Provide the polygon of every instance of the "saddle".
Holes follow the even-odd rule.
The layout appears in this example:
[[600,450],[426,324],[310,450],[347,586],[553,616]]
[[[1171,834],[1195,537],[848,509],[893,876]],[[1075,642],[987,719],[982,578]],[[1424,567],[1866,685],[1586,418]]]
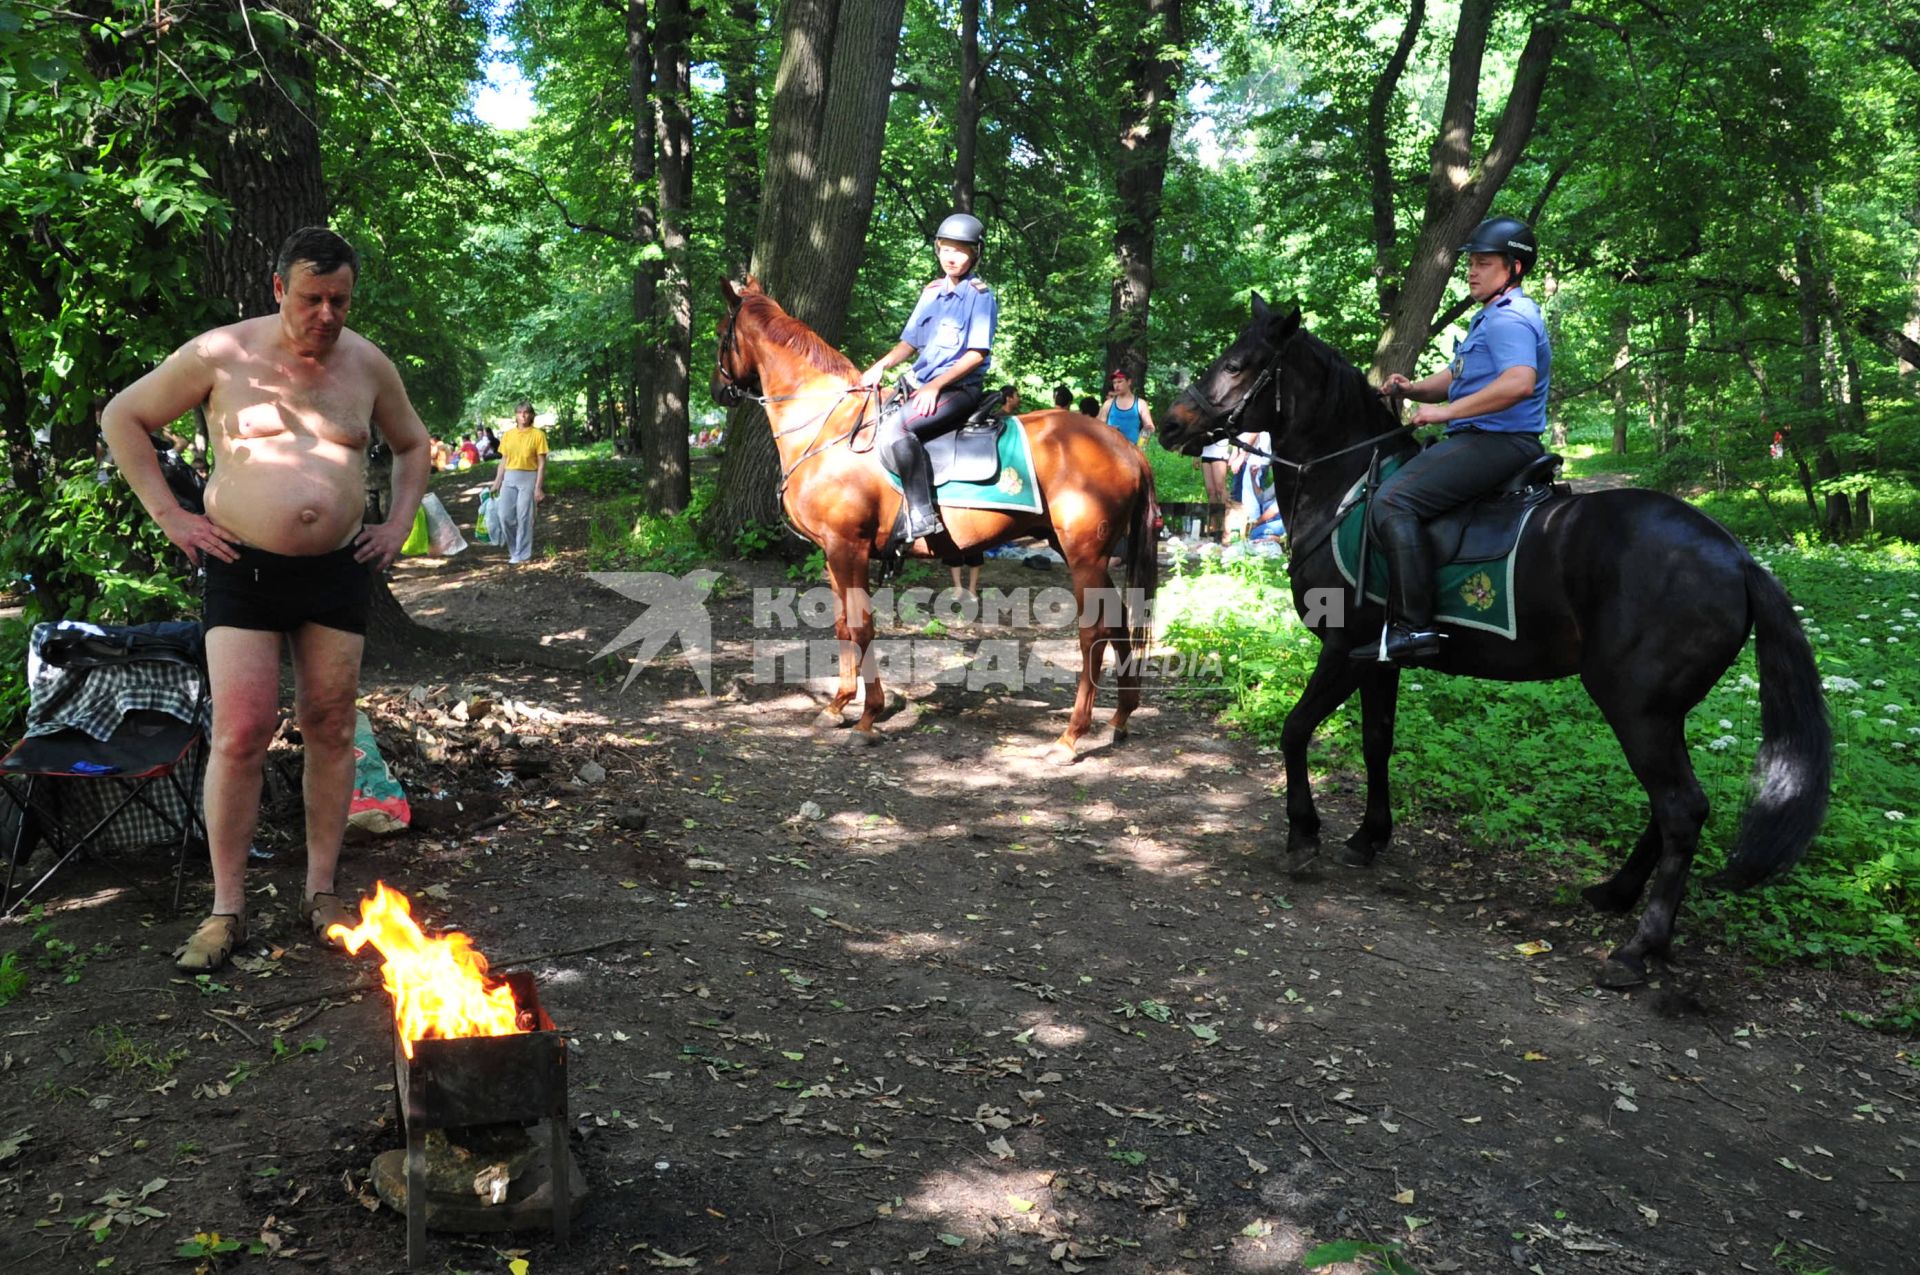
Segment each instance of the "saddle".
[[[991,483],[1000,472],[999,440],[1009,418],[1000,411],[1005,395],[998,389],[984,393],[975,409],[960,427],[925,444],[935,488],[953,481],[981,484]],[[901,410],[900,404],[888,406],[889,413]]]
[[1550,453],[1537,458],[1498,489],[1427,522],[1425,529],[1435,565],[1492,561],[1504,558],[1514,547],[1528,511],[1558,495],[1570,494],[1570,487],[1556,481],[1565,457]]

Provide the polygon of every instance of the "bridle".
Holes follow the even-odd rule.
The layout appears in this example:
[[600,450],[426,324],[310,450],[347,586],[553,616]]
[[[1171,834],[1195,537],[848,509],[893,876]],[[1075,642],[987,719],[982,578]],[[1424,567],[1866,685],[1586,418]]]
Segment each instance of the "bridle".
[[[1331,533],[1339,520],[1340,510],[1309,537],[1293,532],[1306,472],[1327,462],[1412,433],[1412,427],[1398,424],[1392,429],[1300,462],[1238,441],[1233,445],[1292,471],[1295,480],[1287,520],[1290,566],[1306,549]],[[1284,341],[1230,410],[1224,413],[1224,427],[1215,438],[1221,440],[1239,432],[1239,425],[1255,396],[1270,382],[1274,384],[1274,426],[1285,425],[1285,408],[1277,372],[1286,350]],[[1187,386],[1182,395],[1206,409],[1209,415],[1219,415],[1222,409],[1198,389],[1198,378]],[[1403,397],[1397,389],[1386,397],[1397,422]]]
[[[723,383],[713,394],[722,406],[731,408],[744,401],[754,402],[764,409],[772,405],[806,399],[825,398],[830,400],[821,410],[798,424],[773,431],[776,442],[791,435],[824,425],[841,403],[856,395],[876,395],[880,388],[856,385],[834,390],[771,396],[756,392],[734,374],[728,365],[736,347],[736,327],[742,305],[736,303],[730,310],[717,352],[717,372]],[[866,426],[868,418],[867,404],[863,406],[850,429],[823,441],[815,438],[792,464],[785,466],[780,476],[777,501],[785,517],[785,493],[792,475],[801,465],[841,442],[855,438]]]

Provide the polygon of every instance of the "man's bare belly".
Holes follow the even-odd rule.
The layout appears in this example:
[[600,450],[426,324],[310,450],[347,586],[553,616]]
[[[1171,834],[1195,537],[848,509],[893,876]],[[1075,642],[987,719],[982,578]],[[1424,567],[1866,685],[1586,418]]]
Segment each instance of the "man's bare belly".
[[216,525],[252,547],[287,555],[325,554],[348,543],[361,525],[365,508],[364,463],[361,452],[305,435],[285,434],[274,437],[247,439],[220,449],[206,493],[207,514]]

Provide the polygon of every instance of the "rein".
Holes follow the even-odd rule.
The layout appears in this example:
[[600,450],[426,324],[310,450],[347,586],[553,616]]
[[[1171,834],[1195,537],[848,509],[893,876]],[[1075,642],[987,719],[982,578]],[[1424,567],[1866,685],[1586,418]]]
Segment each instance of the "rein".
[[[822,427],[840,405],[854,395],[873,396],[879,387],[849,386],[836,390],[807,392],[774,396],[752,393],[728,368],[728,357],[734,349],[737,323],[742,306],[737,304],[732,309],[718,348],[717,371],[726,384],[718,396],[729,406],[745,401],[752,401],[765,409],[773,405],[815,398],[831,399],[821,411],[796,425],[773,431],[776,441],[811,428]],[[864,404],[851,429],[824,441],[814,440],[791,465],[785,467],[780,477],[777,500],[785,517],[785,493],[792,475],[802,464],[841,442],[855,438],[867,423],[867,409]]]
[[[1330,452],[1300,462],[1236,440],[1233,446],[1293,471],[1294,491],[1286,520],[1289,546],[1289,568],[1311,546],[1332,533],[1339,521],[1339,511],[1309,537],[1294,533],[1304,479],[1308,470],[1327,462],[1402,436],[1412,437],[1413,427],[1397,423],[1393,428]],[[1225,416],[1225,429],[1219,437],[1226,437],[1238,432],[1239,423],[1256,395],[1270,382],[1276,383],[1274,405],[1276,420],[1281,412],[1280,392],[1275,378],[1284,350],[1277,350],[1262,371]],[[1403,400],[1402,392],[1397,388],[1386,396],[1394,417],[1398,420]],[[1197,401],[1201,397],[1191,384],[1187,390]]]

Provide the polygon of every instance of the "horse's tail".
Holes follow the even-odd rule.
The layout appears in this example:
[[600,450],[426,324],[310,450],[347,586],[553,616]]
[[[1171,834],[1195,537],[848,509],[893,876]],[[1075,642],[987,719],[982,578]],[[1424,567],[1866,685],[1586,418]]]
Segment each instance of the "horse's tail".
[[1129,631],[1133,657],[1137,662],[1146,654],[1151,640],[1152,610],[1157,587],[1159,516],[1152,469],[1142,457],[1143,484],[1136,496],[1129,524],[1129,550],[1126,565],[1126,604],[1124,621]]
[[1792,868],[1802,857],[1822,823],[1829,801],[1833,750],[1832,733],[1814,655],[1786,592],[1771,573],[1749,559],[1744,566],[1748,601],[1755,617],[1756,653],[1760,683],[1762,741],[1754,765],[1752,798],[1742,817],[1737,843],[1724,870],[1709,883],[1738,890],[1751,887]]

